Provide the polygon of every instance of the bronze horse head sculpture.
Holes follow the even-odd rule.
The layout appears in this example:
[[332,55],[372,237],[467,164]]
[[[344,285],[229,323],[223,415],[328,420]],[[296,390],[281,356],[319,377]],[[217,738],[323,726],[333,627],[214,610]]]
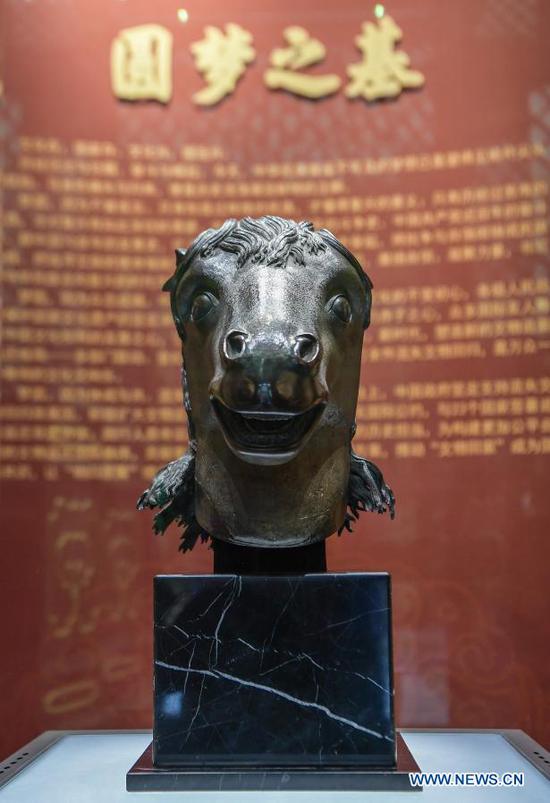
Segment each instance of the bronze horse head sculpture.
[[182,385],[189,432],[189,451],[160,470],[138,501],[138,508],[159,508],[153,528],[161,534],[173,520],[184,527],[181,550],[191,549],[198,538],[212,538],[247,547],[298,547],[320,542],[336,531],[349,530],[361,511],[394,512],[394,497],[377,466],[353,453],[351,442],[354,435],[363,333],[370,323],[372,283],[350,251],[326,229],[315,230],[312,224],[269,216],[226,221],[219,229],[208,229],[197,237],[188,250],[176,250],[176,271],[163,288],[170,292],[172,314],[183,345]]

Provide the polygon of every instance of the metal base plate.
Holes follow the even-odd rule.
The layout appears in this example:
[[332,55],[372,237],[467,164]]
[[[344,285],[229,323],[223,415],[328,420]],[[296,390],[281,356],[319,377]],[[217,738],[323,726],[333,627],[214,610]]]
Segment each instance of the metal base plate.
[[421,786],[411,786],[408,773],[418,772],[419,768],[402,737],[397,734],[397,764],[395,768],[372,768],[364,769],[356,767],[345,768],[291,767],[235,767],[157,768],[152,763],[152,744],[148,747],[126,775],[126,789],[130,792],[179,791],[206,791],[210,790],[227,791],[274,791],[278,790],[307,791],[319,790],[330,791],[421,791]]

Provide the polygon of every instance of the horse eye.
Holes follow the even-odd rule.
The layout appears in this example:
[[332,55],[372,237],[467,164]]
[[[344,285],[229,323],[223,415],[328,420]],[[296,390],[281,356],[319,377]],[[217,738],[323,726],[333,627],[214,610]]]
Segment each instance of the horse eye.
[[347,298],[343,295],[336,295],[329,303],[329,310],[337,316],[342,322],[347,323],[351,320],[352,312],[350,304]]
[[205,317],[218,303],[214,296],[207,292],[201,292],[193,299],[190,316],[192,321],[198,321]]

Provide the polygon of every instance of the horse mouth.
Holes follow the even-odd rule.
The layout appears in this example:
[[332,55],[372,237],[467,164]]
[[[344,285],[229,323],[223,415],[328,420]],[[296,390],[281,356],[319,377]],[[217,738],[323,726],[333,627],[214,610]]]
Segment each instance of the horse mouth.
[[239,412],[229,408],[214,397],[212,403],[225,436],[230,446],[240,452],[276,455],[295,453],[320,417],[325,406],[323,402],[318,403],[303,413],[285,413],[277,411],[255,412]]

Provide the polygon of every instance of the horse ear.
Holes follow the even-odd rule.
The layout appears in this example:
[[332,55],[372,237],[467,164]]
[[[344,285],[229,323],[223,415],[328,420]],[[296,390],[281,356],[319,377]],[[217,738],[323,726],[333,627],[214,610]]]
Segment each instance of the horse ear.
[[184,259],[188,249],[181,248],[175,249],[176,259],[176,270],[174,274],[166,281],[162,288],[163,291],[170,292],[174,289],[175,286],[176,276],[181,265]]

